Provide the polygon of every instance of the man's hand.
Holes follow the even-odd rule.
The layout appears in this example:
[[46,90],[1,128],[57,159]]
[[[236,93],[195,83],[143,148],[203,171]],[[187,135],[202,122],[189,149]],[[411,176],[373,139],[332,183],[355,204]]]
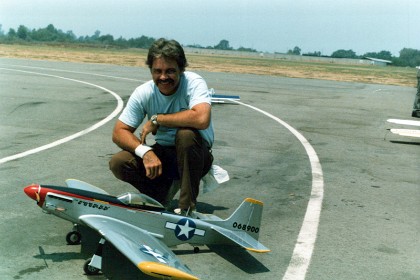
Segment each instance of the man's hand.
[[154,179],[162,175],[162,164],[160,160],[153,151],[154,150],[149,150],[143,157],[143,162],[146,172],[146,176],[150,179]]
[[145,124],[142,128],[140,135],[140,140],[141,144],[146,144],[146,138],[149,133],[152,133],[154,136],[157,132],[158,126],[154,125],[150,120],[145,123]]

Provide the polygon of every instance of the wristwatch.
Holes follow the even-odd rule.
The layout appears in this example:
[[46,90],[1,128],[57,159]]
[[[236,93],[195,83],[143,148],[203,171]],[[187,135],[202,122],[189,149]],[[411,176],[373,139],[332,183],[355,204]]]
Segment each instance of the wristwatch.
[[157,121],[157,117],[159,117],[157,115],[153,115],[150,120],[151,120],[152,124],[156,126],[158,126],[159,125]]

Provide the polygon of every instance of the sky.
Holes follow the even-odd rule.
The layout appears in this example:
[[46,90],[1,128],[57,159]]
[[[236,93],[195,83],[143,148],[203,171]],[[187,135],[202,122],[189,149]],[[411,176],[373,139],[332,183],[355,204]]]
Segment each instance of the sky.
[[303,53],[320,51],[323,55],[330,55],[338,49],[352,50],[361,55],[370,52],[390,51],[394,56],[399,56],[399,51],[405,48],[420,49],[420,0],[198,0],[22,0],[0,0],[0,22],[2,31],[7,33],[11,27],[17,30],[20,24],[32,29],[45,28],[49,23],[64,31],[72,31],[77,36],[93,35],[98,29],[102,35],[111,34],[115,39],[122,37],[126,39],[144,36],[156,38],[163,37],[176,40],[185,45],[215,46],[222,40],[228,40],[232,48],[242,47],[251,48],[264,52],[277,52],[284,53],[298,45]]

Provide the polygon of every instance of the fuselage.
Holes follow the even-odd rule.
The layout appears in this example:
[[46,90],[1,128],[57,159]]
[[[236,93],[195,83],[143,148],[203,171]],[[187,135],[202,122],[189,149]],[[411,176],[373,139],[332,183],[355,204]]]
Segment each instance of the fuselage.
[[36,201],[38,206],[47,212],[74,223],[83,225],[79,218],[84,215],[97,215],[108,216],[123,221],[146,231],[153,236],[161,240],[168,246],[174,246],[182,243],[201,244],[219,244],[225,242],[224,238],[214,232],[211,227],[217,227],[217,222],[208,221],[181,216],[168,212],[164,208],[147,205],[127,205],[114,196],[83,190],[57,186],[43,185],[36,184],[25,187],[24,191],[28,196]]

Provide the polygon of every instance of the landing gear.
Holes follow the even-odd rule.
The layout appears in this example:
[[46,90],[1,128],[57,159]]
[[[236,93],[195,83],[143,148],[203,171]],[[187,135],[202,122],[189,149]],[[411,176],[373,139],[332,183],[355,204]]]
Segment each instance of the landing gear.
[[72,245],[76,245],[80,244],[81,240],[82,237],[80,232],[78,230],[78,225],[76,224],[74,224],[72,231],[67,234],[66,236],[66,240],[67,244]]
[[85,262],[83,269],[84,271],[87,275],[98,275],[100,273],[100,269],[99,269],[95,267],[90,265],[92,259],[91,258],[89,259]]
[[80,232],[76,231],[70,231],[66,236],[66,238],[67,244],[72,245],[76,245],[80,244],[81,240],[81,236]]
[[200,248],[198,247],[194,247],[193,253],[194,252],[195,253],[199,253],[200,252]]
[[101,238],[99,242],[98,247],[95,253],[92,258],[88,259],[85,263],[83,268],[85,273],[88,275],[98,275],[100,272],[102,268],[102,254],[103,246],[105,242],[105,238]]

